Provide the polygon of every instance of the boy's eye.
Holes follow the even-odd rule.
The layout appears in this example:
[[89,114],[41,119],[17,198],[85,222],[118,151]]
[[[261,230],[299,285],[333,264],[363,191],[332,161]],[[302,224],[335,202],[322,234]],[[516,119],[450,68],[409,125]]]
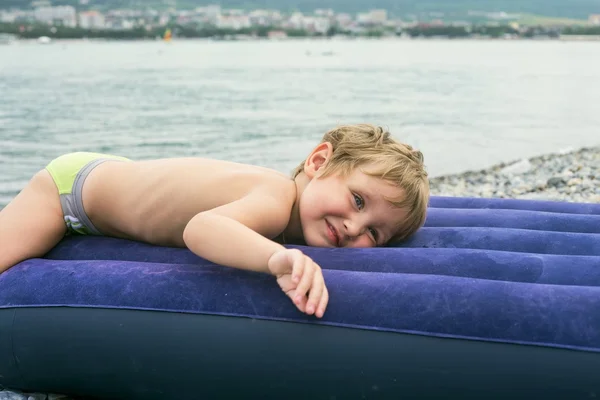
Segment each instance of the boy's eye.
[[355,202],[359,210],[363,208],[364,206],[364,201],[361,196],[357,195],[358,194],[353,194]]
[[375,229],[371,228],[369,228],[369,230],[375,242],[379,241],[378,240],[378,233]]

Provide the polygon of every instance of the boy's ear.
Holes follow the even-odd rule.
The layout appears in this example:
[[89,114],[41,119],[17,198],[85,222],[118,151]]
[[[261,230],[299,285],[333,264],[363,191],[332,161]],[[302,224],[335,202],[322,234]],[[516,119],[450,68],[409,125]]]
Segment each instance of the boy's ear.
[[322,170],[329,160],[333,152],[333,148],[330,142],[324,142],[315,147],[312,151],[307,158],[304,165],[304,171],[308,178],[312,179],[314,177],[319,174],[319,171]]

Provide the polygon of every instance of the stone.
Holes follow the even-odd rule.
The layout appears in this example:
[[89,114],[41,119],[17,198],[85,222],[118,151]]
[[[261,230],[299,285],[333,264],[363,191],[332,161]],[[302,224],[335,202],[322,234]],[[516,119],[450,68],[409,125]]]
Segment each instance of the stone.
[[25,395],[18,393],[5,390],[1,391],[0,392],[0,400],[27,400],[27,398]]
[[582,182],[582,180],[578,178],[572,178],[567,182],[567,186],[571,186],[580,185]]
[[565,182],[564,178],[560,177],[553,177],[549,179],[548,179],[546,183],[548,187],[556,187],[561,186],[565,184]]
[[524,159],[519,161],[501,169],[500,173],[504,175],[521,174],[522,174],[528,171],[532,168],[532,165],[530,161],[526,159]]

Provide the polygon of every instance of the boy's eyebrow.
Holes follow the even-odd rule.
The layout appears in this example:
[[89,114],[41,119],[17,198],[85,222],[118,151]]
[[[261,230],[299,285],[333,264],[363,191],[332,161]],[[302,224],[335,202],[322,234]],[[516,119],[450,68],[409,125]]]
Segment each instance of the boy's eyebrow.
[[380,193],[375,193],[377,194],[373,195],[373,190],[372,188],[370,189],[366,187],[362,187],[360,190],[361,193],[366,200],[372,201],[376,201],[379,203],[384,203],[384,204],[389,202],[385,197],[384,195]]

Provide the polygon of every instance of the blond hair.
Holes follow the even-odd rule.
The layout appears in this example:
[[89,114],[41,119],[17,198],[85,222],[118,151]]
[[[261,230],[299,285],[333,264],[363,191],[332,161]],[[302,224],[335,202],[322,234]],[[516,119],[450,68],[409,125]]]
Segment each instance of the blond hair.
[[[407,216],[391,241],[403,240],[418,230],[425,222],[429,197],[429,186],[428,175],[425,169],[423,153],[406,144],[399,142],[392,138],[389,132],[381,127],[368,124],[342,125],[325,133],[321,141],[331,143],[333,150],[331,157],[326,164],[320,177],[325,177],[336,172],[346,176],[359,166],[369,164],[374,167],[362,172],[389,182],[403,191],[403,196],[398,199],[386,199],[396,207],[408,210]],[[292,174],[294,178],[303,171],[306,160],[303,160],[294,170]]]

